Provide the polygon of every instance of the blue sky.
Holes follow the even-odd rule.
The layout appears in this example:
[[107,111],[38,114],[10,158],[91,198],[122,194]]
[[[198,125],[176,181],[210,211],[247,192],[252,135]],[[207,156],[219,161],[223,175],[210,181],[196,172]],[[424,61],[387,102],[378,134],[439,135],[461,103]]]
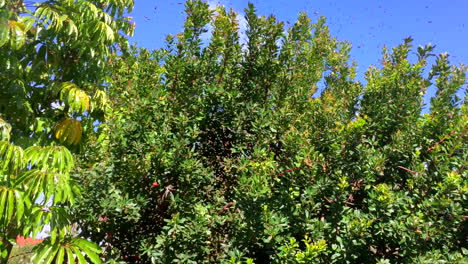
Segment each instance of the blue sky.
[[[378,63],[383,45],[392,46],[400,44],[403,38],[409,36],[413,37],[415,46],[422,45],[429,43],[436,44],[436,53],[448,52],[453,63],[468,63],[468,18],[468,0],[393,0],[389,1],[369,0],[336,0],[332,1],[290,0],[252,0],[260,15],[274,14],[279,20],[294,22],[299,12],[304,11],[313,19],[323,14],[327,19],[332,35],[341,40],[350,41],[353,45],[351,56],[358,62],[358,76],[362,76],[369,65]],[[183,10],[185,1],[181,0],[135,0],[135,8],[132,14],[136,23],[136,31],[131,40],[141,46],[151,49],[163,47],[166,34],[175,34],[181,31],[184,19]],[[211,5],[220,4],[233,9],[243,16],[243,9],[247,6],[248,0],[210,0]]]

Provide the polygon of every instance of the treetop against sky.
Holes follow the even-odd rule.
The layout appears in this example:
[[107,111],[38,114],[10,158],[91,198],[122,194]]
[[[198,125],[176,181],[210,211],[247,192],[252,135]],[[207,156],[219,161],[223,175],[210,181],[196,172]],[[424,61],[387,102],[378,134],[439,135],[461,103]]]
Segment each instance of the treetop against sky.
[[[464,45],[468,40],[468,25],[465,14],[468,9],[468,1],[462,0],[441,1],[425,0],[419,0],[407,1],[403,0],[387,1],[364,0],[356,1],[346,1],[274,0],[251,0],[258,10],[259,14],[266,15],[273,14],[281,21],[285,21],[288,28],[292,25],[300,12],[305,12],[314,19],[322,15],[326,17],[332,34],[340,40],[346,40],[353,44],[350,58],[358,60],[358,76],[362,76],[370,64],[378,64],[382,48],[385,44],[390,47],[400,44],[405,37],[411,36],[416,46],[431,43],[438,45],[434,53],[447,52],[451,55],[450,59],[455,64],[468,61],[468,51]],[[135,8],[132,13],[137,25],[135,34],[130,41],[136,41],[139,45],[150,49],[164,47],[166,35],[180,32],[184,19],[184,0],[152,1],[135,1]],[[223,5],[234,10],[239,13],[240,28],[245,30],[244,10],[247,6],[248,0],[209,0],[210,6]]]

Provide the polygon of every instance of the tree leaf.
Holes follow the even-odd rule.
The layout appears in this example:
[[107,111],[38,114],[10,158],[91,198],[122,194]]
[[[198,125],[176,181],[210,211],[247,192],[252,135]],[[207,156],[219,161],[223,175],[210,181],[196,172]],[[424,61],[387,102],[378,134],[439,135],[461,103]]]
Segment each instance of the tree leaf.
[[10,28],[9,25],[9,12],[8,12],[5,10],[0,10],[0,47],[1,47],[7,43],[9,39]]
[[22,23],[18,21],[9,21],[10,27],[10,31],[11,35],[10,42],[11,46],[14,50],[18,50],[24,45],[25,41],[25,25]]

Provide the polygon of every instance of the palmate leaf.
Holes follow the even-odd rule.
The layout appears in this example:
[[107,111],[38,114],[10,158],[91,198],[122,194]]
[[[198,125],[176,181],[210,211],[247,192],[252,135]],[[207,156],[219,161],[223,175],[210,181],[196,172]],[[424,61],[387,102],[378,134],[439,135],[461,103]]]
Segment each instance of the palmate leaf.
[[48,146],[44,147],[38,146],[32,146],[25,150],[26,161],[31,165],[33,169],[35,168],[47,171],[52,171],[60,173],[68,173],[74,166],[74,162],[73,157],[71,153],[66,147],[62,146]]
[[0,186],[0,220],[5,227],[9,223],[14,219],[19,223],[20,223],[24,213],[26,209],[30,207],[31,203],[27,197],[22,194],[24,193],[17,188],[5,186]]
[[22,184],[26,186],[26,192],[31,199],[35,200],[39,198],[42,193],[45,200],[49,200],[51,197],[57,193],[60,193],[60,198],[61,199],[57,200],[62,202],[62,196],[65,198],[69,198],[69,195],[65,196],[61,193],[64,191],[59,189],[66,186],[70,189],[67,185],[69,178],[68,174],[63,174],[52,171],[43,170],[37,169],[33,169],[28,171],[22,175],[18,179],[18,184]]
[[98,21],[95,26],[95,28],[94,35],[96,39],[101,39],[110,43],[114,41],[114,33],[111,27],[107,24],[101,21]]
[[67,16],[62,16],[61,13],[65,13],[64,12],[63,8],[57,5],[51,5],[47,3],[43,3],[35,10],[35,16],[39,19],[37,20],[42,20],[42,24],[44,25],[48,25],[48,27],[56,32],[59,32],[63,25],[63,23],[67,18]]
[[77,39],[79,34],[78,29],[75,23],[71,19],[67,19],[66,21],[68,29],[67,30],[68,36],[72,37],[72,39]]
[[34,204],[30,210],[30,214],[28,216],[28,220],[24,222],[24,234],[30,234],[34,237],[40,232],[42,232],[45,225],[50,225],[51,235],[54,239],[58,237],[64,237],[70,230],[70,226],[71,222],[65,208],[57,206],[46,206],[38,204]]
[[54,204],[58,204],[67,202],[73,205],[75,201],[75,197],[80,196],[81,192],[79,186],[72,180],[70,179],[66,182],[60,182],[58,183],[54,193]]
[[105,112],[109,107],[109,100],[105,92],[101,90],[96,90],[94,96],[93,94],[92,107],[92,111],[99,109]]
[[34,263],[42,263],[46,264],[51,263],[63,264],[65,259],[66,259],[69,264],[76,263],[92,263],[97,264],[102,262],[99,256],[101,250],[99,246],[87,240],[80,238],[65,238],[60,240],[56,240],[53,244],[51,239],[48,238],[39,245],[33,258]]
[[73,182],[69,176],[69,172],[74,166],[73,158],[68,149],[62,146],[55,146],[41,147],[35,146],[29,148],[25,151],[26,161],[30,164],[32,168],[20,176],[17,181],[17,184],[21,184],[25,186],[26,190],[25,191],[32,200],[38,199],[41,194],[44,195],[45,201],[48,201],[53,195],[55,204],[69,202],[73,203],[75,194],[79,193]]
[[52,92],[54,96],[56,95],[60,95],[60,99],[64,102],[69,106],[71,111],[82,113],[90,110],[90,99],[87,93],[74,84],[69,82],[55,82],[51,87]]
[[99,19],[100,13],[103,12],[103,11],[97,8],[96,5],[88,1],[79,1],[79,6],[78,11],[81,16],[82,19],[86,18],[90,20],[95,20]]
[[25,163],[24,160],[24,154],[22,148],[18,146],[10,144],[6,141],[0,141],[0,171],[8,174],[14,177],[19,170],[22,169]]
[[81,193],[78,187],[70,178],[68,174],[63,174],[55,172],[50,172],[42,170],[34,169],[25,173],[20,177],[18,179],[17,184],[22,184],[26,187],[25,193],[33,200],[38,199],[42,193],[45,202],[49,201],[52,196],[53,198],[53,204],[59,204],[68,202],[74,205],[75,197]]
[[56,125],[54,130],[55,130],[54,136],[55,134],[55,136],[60,142],[65,143],[72,145],[76,145],[80,143],[82,135],[82,127],[81,122],[75,119],[71,118],[66,118],[68,119],[63,120]]

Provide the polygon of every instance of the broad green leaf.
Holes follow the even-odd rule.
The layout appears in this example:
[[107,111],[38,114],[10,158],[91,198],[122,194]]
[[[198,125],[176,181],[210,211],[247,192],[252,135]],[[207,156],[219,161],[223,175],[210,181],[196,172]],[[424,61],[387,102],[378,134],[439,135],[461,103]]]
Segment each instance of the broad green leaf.
[[56,264],[62,264],[64,263],[64,259],[65,249],[64,247],[60,247],[60,249],[58,251],[55,261]]
[[58,236],[57,232],[54,228],[50,228],[52,229],[50,233],[50,242],[51,244],[55,244],[57,240],[57,234]]
[[8,42],[9,38],[10,29],[9,24],[9,13],[5,10],[0,10],[0,47],[1,47],[6,43]]
[[100,247],[96,244],[87,240],[83,239],[75,239],[74,242],[74,244],[78,245],[81,249],[88,249],[92,252],[96,253],[100,253],[101,251]]
[[82,113],[90,110],[91,103],[90,98],[86,92],[74,84],[69,82],[62,82],[64,83],[55,82],[50,89],[54,95],[60,94],[60,99],[64,102],[69,106],[71,111]]
[[23,199],[22,192],[15,190],[14,195],[15,193],[16,205],[16,217],[18,222],[20,222],[22,221],[22,217],[24,213],[25,209],[25,203]]
[[32,259],[35,264],[40,264],[45,263],[45,262],[53,248],[44,244],[42,244],[38,249],[40,250],[34,254]]
[[74,166],[73,157],[70,152],[66,147],[62,146],[49,146],[45,147],[33,146],[25,149],[25,157],[27,161],[31,163],[32,166],[36,166],[40,169],[52,172],[56,172],[61,173],[62,176],[67,176],[67,174]]
[[83,251],[85,252],[92,262],[92,263],[97,264],[98,264],[102,263],[101,259],[99,257],[99,255],[98,255],[93,251],[89,249],[84,249]]
[[7,204],[8,192],[8,188],[5,186],[0,186],[0,220],[5,220],[6,222],[5,216],[7,211],[5,207]]
[[75,262],[73,250],[68,247],[65,247],[67,259],[67,263],[70,264],[74,264]]
[[25,16],[27,17],[22,17],[22,21],[25,27],[24,26],[24,30],[25,32],[29,31],[36,21],[34,17],[30,16]]
[[46,244],[46,245],[51,247],[52,248],[50,252],[47,253],[47,257],[45,258],[44,263],[48,264],[53,262],[54,258],[57,257],[57,254],[61,247],[60,248],[60,244],[57,243],[55,244],[50,245]]
[[8,221],[12,220],[13,214],[15,210],[15,197],[14,190],[10,189],[9,189],[8,193],[7,210],[7,221]]
[[75,254],[78,259],[78,263],[81,264],[83,264],[88,263],[82,253],[79,248],[73,246],[72,248]]

